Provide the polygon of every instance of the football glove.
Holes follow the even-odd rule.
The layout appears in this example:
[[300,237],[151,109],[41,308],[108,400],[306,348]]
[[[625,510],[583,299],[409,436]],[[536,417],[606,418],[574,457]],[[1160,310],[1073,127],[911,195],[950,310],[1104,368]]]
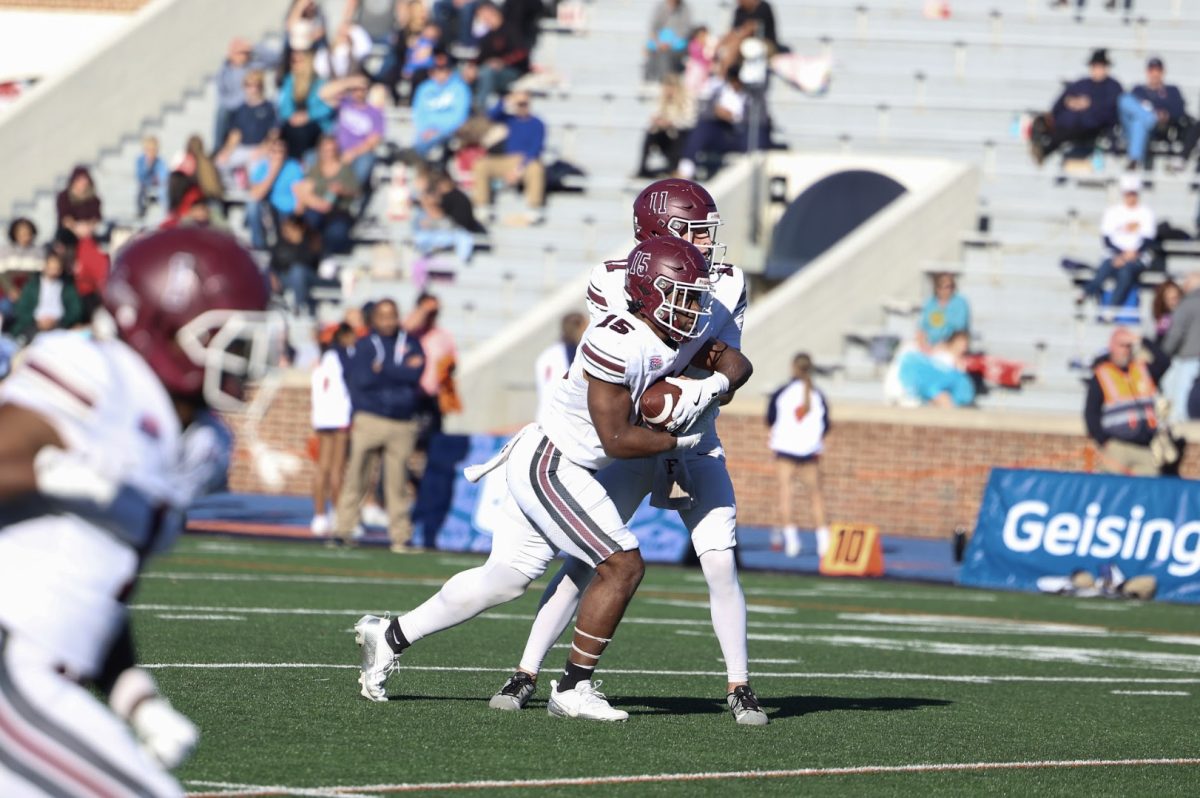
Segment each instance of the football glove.
[[159,693],[153,678],[146,670],[134,667],[126,670],[118,677],[110,694],[109,703],[116,714],[129,723],[144,750],[168,770],[178,767],[190,757],[197,745],[199,734],[197,727],[185,716],[173,708],[168,700]]
[[730,388],[729,379],[720,373],[715,373],[701,380],[681,379],[670,377],[666,378],[667,382],[679,388],[681,393],[667,428],[670,433],[691,427],[697,418],[714,402]]

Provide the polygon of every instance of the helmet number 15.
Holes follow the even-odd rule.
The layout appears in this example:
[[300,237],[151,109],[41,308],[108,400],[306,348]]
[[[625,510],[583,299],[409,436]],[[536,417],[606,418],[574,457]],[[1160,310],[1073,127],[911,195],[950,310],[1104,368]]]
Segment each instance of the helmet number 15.
[[615,314],[610,314],[597,326],[601,328],[608,328],[618,334],[626,334],[632,331],[632,327],[627,320],[618,318]]

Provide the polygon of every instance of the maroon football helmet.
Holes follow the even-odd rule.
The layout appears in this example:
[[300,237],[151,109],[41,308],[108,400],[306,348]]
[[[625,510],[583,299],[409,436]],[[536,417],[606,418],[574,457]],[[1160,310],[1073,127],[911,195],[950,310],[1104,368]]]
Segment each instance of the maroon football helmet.
[[205,400],[216,409],[240,409],[242,382],[261,376],[271,364],[272,347],[281,341],[275,315],[265,312],[269,296],[263,275],[250,255],[229,235],[205,228],[187,227],[158,231],[132,240],[118,252],[103,295],[103,304],[115,326],[115,334],[141,355],[171,395]]
[[647,186],[634,201],[634,239],[641,242],[657,236],[674,236],[684,238],[702,250],[711,268],[721,265],[725,247],[716,243],[716,228],[722,224],[715,201],[706,189],[692,181],[676,177],[657,181]]
[[661,236],[640,243],[630,253],[626,265],[625,288],[631,311],[645,316],[677,342],[701,337],[707,328],[711,293],[707,262],[699,249],[681,238]]

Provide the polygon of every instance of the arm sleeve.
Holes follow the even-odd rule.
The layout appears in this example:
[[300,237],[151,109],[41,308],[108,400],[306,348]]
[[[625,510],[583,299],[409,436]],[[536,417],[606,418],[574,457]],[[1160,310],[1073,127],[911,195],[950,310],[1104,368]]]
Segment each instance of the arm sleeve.
[[577,356],[581,359],[584,372],[596,379],[616,384],[625,384],[627,373],[625,358],[619,347],[616,334],[606,335],[608,330],[604,328],[590,328],[578,348]]
[[783,386],[775,391],[769,398],[766,417],[766,423],[769,428],[774,425],[778,416],[777,402],[780,395],[787,386]]

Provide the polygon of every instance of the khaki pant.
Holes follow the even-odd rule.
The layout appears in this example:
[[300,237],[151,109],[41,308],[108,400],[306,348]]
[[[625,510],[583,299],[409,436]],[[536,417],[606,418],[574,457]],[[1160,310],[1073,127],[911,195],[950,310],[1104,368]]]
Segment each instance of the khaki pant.
[[[473,166],[473,198],[476,208],[481,208],[492,203],[491,181],[495,179],[506,180],[521,161],[522,155],[488,155],[478,159]],[[545,169],[540,160],[533,160],[526,164],[523,177],[525,200],[528,208],[542,208],[545,200]]]
[[1103,456],[1099,458],[1101,470],[1106,473],[1127,474],[1138,476],[1159,476],[1160,469],[1148,445],[1139,445],[1111,438],[1103,447]]
[[389,537],[394,545],[408,543],[412,536],[412,526],[410,517],[411,499],[404,486],[406,479],[406,463],[415,448],[418,426],[415,420],[399,421],[359,411],[353,418],[350,435],[350,451],[345,481],[338,499],[336,511],[335,536],[348,540],[357,523],[361,505],[369,487],[374,453],[382,449],[384,458],[384,489],[386,509],[389,520]]

